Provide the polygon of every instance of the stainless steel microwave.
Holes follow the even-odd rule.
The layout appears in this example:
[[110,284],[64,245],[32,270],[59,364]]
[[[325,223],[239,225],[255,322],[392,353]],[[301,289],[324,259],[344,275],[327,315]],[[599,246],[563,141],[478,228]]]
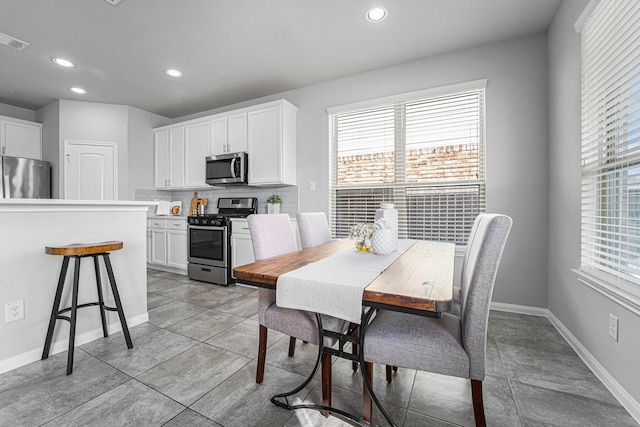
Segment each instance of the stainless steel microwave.
[[206,184],[217,186],[228,185],[244,185],[248,184],[248,156],[246,152],[240,152],[206,157]]

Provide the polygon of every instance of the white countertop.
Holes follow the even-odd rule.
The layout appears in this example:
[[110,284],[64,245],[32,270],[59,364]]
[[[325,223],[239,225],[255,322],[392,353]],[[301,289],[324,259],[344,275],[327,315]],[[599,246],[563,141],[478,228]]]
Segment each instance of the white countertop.
[[49,211],[56,210],[60,211],[77,210],[147,210],[151,207],[155,207],[158,203],[157,201],[138,201],[116,200],[80,200],[58,199],[25,199],[14,198],[10,199],[0,199],[0,212],[33,211]]

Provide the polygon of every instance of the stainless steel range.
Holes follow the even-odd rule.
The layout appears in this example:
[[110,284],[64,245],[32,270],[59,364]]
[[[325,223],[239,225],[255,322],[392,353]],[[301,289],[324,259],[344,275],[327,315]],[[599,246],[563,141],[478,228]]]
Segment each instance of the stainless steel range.
[[190,279],[223,285],[233,284],[230,254],[230,218],[245,218],[249,215],[257,212],[257,198],[218,198],[218,214],[193,215],[188,217],[188,275]]

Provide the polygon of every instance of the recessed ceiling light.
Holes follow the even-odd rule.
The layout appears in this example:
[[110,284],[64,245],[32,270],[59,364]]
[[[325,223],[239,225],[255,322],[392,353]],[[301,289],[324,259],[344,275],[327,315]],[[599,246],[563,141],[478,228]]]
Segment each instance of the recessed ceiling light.
[[381,7],[374,7],[369,10],[366,14],[366,18],[371,22],[379,22],[383,20],[387,17],[387,10]]
[[172,77],[182,77],[183,73],[180,71],[176,69],[166,69],[165,72],[168,75]]
[[71,87],[70,90],[75,93],[78,94],[87,94],[87,91],[82,88],[78,87]]
[[76,67],[76,65],[72,62],[66,59],[62,58],[55,57],[51,59],[54,63],[63,67],[72,68]]

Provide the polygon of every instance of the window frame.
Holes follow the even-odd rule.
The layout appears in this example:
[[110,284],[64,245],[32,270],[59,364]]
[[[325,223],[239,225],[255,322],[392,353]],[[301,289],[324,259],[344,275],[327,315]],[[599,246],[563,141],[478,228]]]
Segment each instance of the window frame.
[[[630,231],[639,229],[638,224],[633,224],[633,213],[629,206],[637,201],[640,173],[640,130],[640,104],[638,96],[638,72],[634,60],[627,53],[640,50],[640,31],[635,30],[640,19],[640,6],[630,1],[622,0],[614,2],[593,1],[587,5],[575,25],[576,30],[581,33],[582,109],[581,113],[582,131],[581,235],[580,268],[574,269],[579,281],[636,313],[640,315],[640,243],[633,243],[633,238],[640,239],[640,234],[633,236]],[[628,19],[635,19],[635,23],[620,25]],[[622,49],[623,54],[617,55],[617,49]],[[615,57],[615,61],[608,59],[608,55]],[[633,7],[635,12],[628,12]]]
[[[363,102],[333,107],[326,110],[329,116],[330,183],[329,187],[330,207],[330,221],[333,237],[345,237],[352,223],[343,223],[337,218],[336,205],[340,191],[345,193],[361,191],[363,199],[370,195],[371,201],[360,208],[361,219],[351,222],[373,222],[375,211],[381,202],[390,202],[395,204],[399,212],[399,238],[416,238],[407,230],[411,215],[406,208],[409,203],[407,193],[412,191],[441,189],[448,186],[454,188],[450,193],[455,193],[459,188],[477,187],[478,198],[477,214],[484,212],[486,204],[486,94],[487,78],[472,81],[374,99]],[[402,104],[403,107],[416,101],[465,93],[478,90],[481,104],[479,105],[478,166],[479,170],[476,179],[468,179],[455,181],[447,180],[414,183],[396,182],[397,175],[406,177],[406,151],[407,143],[405,139],[406,123],[402,122],[400,134],[394,132],[394,153],[395,157],[394,182],[347,185],[338,185],[337,181],[338,165],[336,141],[334,137],[337,133],[336,125],[337,121],[332,119],[335,114],[346,114],[353,111],[373,109],[390,105]],[[464,246],[476,215],[467,223],[463,234],[456,234],[452,240],[446,240],[441,232],[435,239],[432,235],[428,240],[454,241],[458,246]],[[375,192],[385,194],[381,198],[375,199]],[[397,162],[404,162],[399,168]]]

